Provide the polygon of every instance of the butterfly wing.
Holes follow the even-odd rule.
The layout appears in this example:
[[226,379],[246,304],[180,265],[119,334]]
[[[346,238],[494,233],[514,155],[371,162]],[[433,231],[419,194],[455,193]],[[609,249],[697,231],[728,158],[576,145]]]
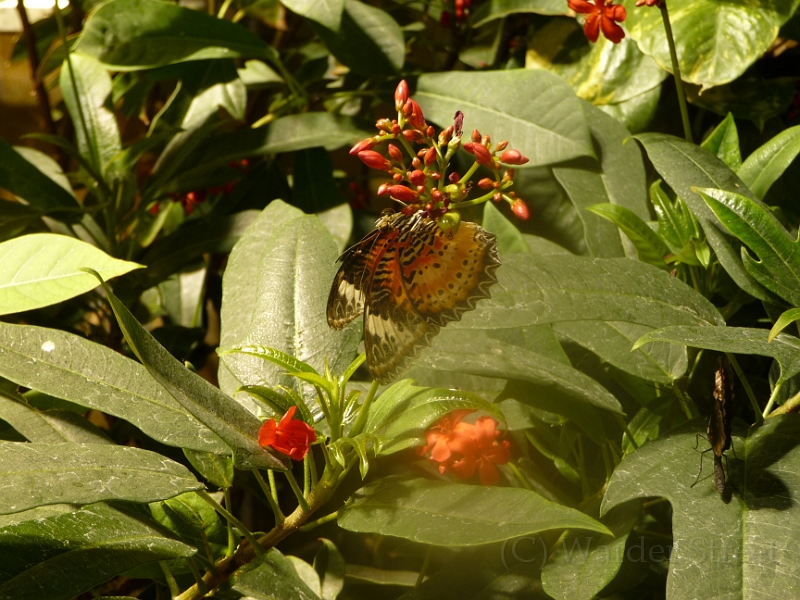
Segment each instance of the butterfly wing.
[[337,273],[332,284],[327,305],[327,320],[330,327],[338,330],[342,329],[364,312],[365,299],[372,279],[376,261],[378,257],[376,253],[382,247],[377,243],[382,232],[376,229],[359,242],[347,250],[340,258],[342,264]]
[[421,224],[413,238],[413,242],[403,249],[399,261],[402,266],[402,275],[408,295],[417,313],[428,322],[441,326],[451,321],[459,320],[464,312],[474,309],[478,300],[490,297],[489,287],[497,281],[495,271],[500,266],[495,237],[476,224],[469,222],[462,223],[456,233],[451,235],[442,232],[434,220]]

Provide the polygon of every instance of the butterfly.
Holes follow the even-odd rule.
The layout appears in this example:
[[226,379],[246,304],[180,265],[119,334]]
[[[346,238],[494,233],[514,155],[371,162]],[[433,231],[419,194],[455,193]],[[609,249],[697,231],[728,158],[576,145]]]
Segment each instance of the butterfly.
[[[722,461],[725,451],[731,448],[731,425],[732,415],[731,411],[733,400],[733,379],[730,372],[730,366],[727,358],[721,357],[718,361],[717,368],[715,372],[715,381],[712,404],[707,427],[707,439],[712,446],[701,453],[712,451],[714,455],[714,475],[715,487],[718,493],[723,494],[725,489],[725,474]],[[702,471],[702,455],[701,457],[701,470],[692,486],[696,484]]]
[[328,326],[340,330],[364,313],[364,338],[367,363],[372,377],[381,383],[388,383],[407,368],[446,323],[460,319],[464,312],[474,309],[477,301],[489,297],[489,287],[496,282],[495,270],[500,266],[495,236],[472,222],[462,222],[456,232],[443,232],[436,220],[420,212],[410,215],[386,210],[376,222],[376,228],[356,244],[344,252],[339,259],[342,263],[333,281],[327,305]]

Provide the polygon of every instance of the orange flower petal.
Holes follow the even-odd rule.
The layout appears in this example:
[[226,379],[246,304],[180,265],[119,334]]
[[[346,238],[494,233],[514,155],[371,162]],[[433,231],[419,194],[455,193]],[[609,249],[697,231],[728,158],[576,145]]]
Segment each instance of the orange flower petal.
[[624,30],[616,23],[612,20],[606,17],[600,19],[600,25],[604,36],[613,43],[619,43],[625,36]]

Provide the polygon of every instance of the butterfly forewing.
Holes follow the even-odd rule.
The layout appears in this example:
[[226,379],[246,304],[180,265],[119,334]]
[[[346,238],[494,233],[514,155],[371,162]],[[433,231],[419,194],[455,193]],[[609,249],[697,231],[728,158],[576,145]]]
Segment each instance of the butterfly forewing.
[[377,263],[376,254],[385,250],[385,243],[379,243],[380,231],[376,229],[369,234],[360,242],[347,250],[340,258],[342,264],[334,279],[329,296],[327,306],[327,319],[329,326],[335,329],[342,329],[364,312],[365,301],[368,288],[372,280],[374,268]]

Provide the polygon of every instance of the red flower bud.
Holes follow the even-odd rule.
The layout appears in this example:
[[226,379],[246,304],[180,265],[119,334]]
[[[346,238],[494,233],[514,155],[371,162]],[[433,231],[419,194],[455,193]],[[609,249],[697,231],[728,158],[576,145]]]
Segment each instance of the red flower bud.
[[377,191],[377,196],[381,196],[389,194],[390,184],[386,182],[380,185]]
[[407,118],[408,122],[416,129],[423,131],[427,128],[422,111],[418,104],[413,99],[409,99],[403,107],[403,113]]
[[448,175],[448,181],[452,184],[458,183],[460,180],[460,174],[456,172],[453,172]]
[[500,160],[502,163],[514,165],[523,165],[530,161],[528,158],[523,156],[518,150],[510,149],[503,152],[500,157]]
[[389,171],[392,169],[391,164],[384,156],[377,152],[372,150],[363,150],[357,154],[364,164],[373,169]]
[[409,92],[408,85],[406,80],[401,80],[397,87],[395,91],[394,97],[395,101],[395,108],[398,112],[402,110],[403,106],[408,99]]
[[478,186],[483,189],[490,189],[494,186],[494,182],[492,179],[488,178],[483,178],[478,182]]
[[442,194],[438,189],[434,189],[431,193],[431,198],[436,202],[438,202],[442,200]]
[[494,202],[499,202],[503,199],[502,194],[501,192],[496,192],[493,196],[492,198]]
[[403,163],[403,157],[402,153],[398,147],[393,144],[388,144],[388,152],[391,158],[399,163]]
[[390,196],[400,201],[413,203],[419,201],[419,194],[415,191],[405,186],[399,185],[394,185],[389,188],[389,192]]
[[445,129],[446,130],[441,131],[438,137],[438,141],[440,145],[448,143],[452,137],[453,133],[454,133],[455,129],[453,125],[452,125]]
[[402,127],[401,129],[400,125],[395,122],[394,121],[391,128],[391,132],[394,136],[399,135],[402,131]]
[[419,131],[415,130],[405,130],[401,133],[405,139],[411,142],[416,142],[420,141],[423,137]]
[[491,154],[487,148],[476,143],[473,147],[474,153],[476,157],[476,161],[480,164],[485,165],[493,165],[493,158]]
[[429,166],[436,162],[437,154],[435,147],[430,147],[426,152],[424,158],[424,165]]
[[521,220],[527,220],[530,215],[529,210],[525,202],[521,199],[517,199],[512,202],[511,207],[512,212]]
[[278,423],[273,419],[269,419],[263,423],[259,431],[258,438],[259,444],[263,447],[269,447],[298,461],[305,457],[309,449],[310,444],[316,440],[316,434],[313,428],[302,420],[292,420],[298,407],[292,406]]
[[416,186],[423,185],[426,180],[426,176],[424,172],[420,170],[415,170],[411,172],[408,178],[411,183]]
[[415,169],[421,169],[422,167],[422,163],[417,156],[412,159],[412,165],[413,165]]
[[430,172],[430,177],[435,181],[437,181],[441,179],[441,173],[437,172],[432,172],[431,174]]
[[491,143],[491,139],[489,135],[484,135],[481,140],[481,144],[487,148],[488,149],[489,148]]
[[426,188],[425,187],[424,185],[418,185],[416,186],[416,190],[419,194],[423,194],[424,193]]
[[400,174],[400,173],[396,173],[392,175],[392,179],[397,183],[399,183],[403,181],[403,175]]
[[376,128],[382,131],[386,131],[388,132],[391,128],[392,124],[390,120],[386,118],[382,118],[384,119],[379,119],[376,123]]
[[428,128],[426,130],[425,135],[430,138],[434,138],[433,137],[435,133],[435,129],[432,127],[434,126],[428,126]]
[[352,147],[349,152],[350,155],[356,155],[360,152],[364,150],[370,150],[375,144],[374,138],[368,138],[359,142]]
[[472,141],[476,143],[480,143],[481,139],[481,135],[479,131],[477,129],[473,129],[471,136]]
[[467,142],[462,144],[462,148],[467,152],[471,154],[474,154],[474,143],[472,142]]

